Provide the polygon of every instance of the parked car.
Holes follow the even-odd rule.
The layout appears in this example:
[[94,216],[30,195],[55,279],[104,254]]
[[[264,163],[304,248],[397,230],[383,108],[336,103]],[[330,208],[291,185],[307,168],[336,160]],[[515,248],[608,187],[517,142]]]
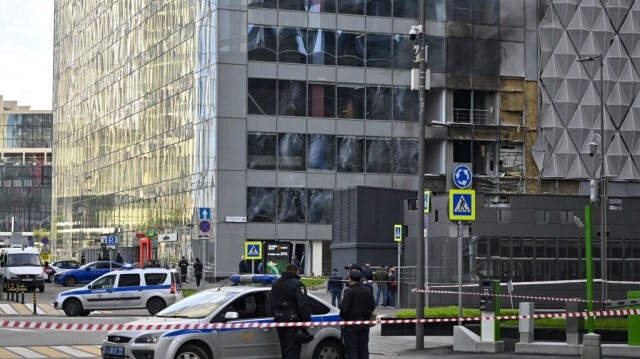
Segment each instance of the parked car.
[[[176,359],[187,358],[209,359],[218,358],[281,358],[279,341],[276,328],[226,328],[224,329],[186,329],[137,331],[133,330],[116,330],[108,332],[101,349],[103,358],[135,358],[139,357]],[[246,285],[205,290],[190,296],[161,311],[154,317],[128,323],[132,325],[163,324],[252,323],[268,323],[273,322],[271,290],[270,286],[259,287]],[[336,326],[316,326],[308,329],[315,338],[302,346],[301,358],[309,359],[330,358],[341,359],[344,355],[344,350],[340,340],[340,328]],[[319,322],[340,320],[339,309],[309,293],[312,321]],[[252,277],[267,277],[267,274]]]
[[138,309],[146,308],[152,316],[183,298],[182,296],[179,273],[175,270],[158,268],[150,269],[124,269],[107,273],[82,288],[74,289],[59,293],[54,303],[54,308],[64,310],[67,316],[86,316],[93,310]]
[[43,268],[44,272],[47,274],[47,278],[48,282],[53,282],[54,276],[56,273],[60,273],[67,270],[78,269],[83,265],[79,262],[74,260],[60,260],[49,264],[49,266]]
[[116,269],[119,269],[124,265],[120,263],[105,261],[98,261],[90,263],[75,270],[68,270],[61,273],[56,273],[54,276],[54,283],[66,286],[73,286],[78,283],[88,283],[109,272]]

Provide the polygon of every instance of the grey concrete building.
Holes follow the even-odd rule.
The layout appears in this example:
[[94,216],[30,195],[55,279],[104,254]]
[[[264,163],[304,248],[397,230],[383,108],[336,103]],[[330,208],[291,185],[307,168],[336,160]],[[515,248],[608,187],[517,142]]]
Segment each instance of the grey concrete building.
[[[134,260],[141,233],[177,233],[177,244],[160,243],[155,249],[158,257],[171,260],[183,253],[212,265],[218,276],[235,273],[246,240],[290,240],[307,273],[322,273],[330,269],[333,190],[357,185],[416,190],[418,163],[418,94],[410,89],[415,45],[406,34],[418,22],[419,0],[243,0],[83,1],[57,0],[54,54],[55,182],[52,207],[55,245],[69,256],[97,242],[101,235],[117,233],[125,259]],[[587,179],[596,168],[583,163],[576,172],[562,169],[562,162],[573,166],[581,147],[567,145],[561,132],[587,134],[596,122],[569,122],[577,106],[565,106],[564,117],[548,117],[553,100],[564,83],[571,88],[576,75],[548,67],[557,62],[570,69],[578,51],[570,59],[558,44],[571,44],[567,36],[602,38],[591,22],[581,22],[579,31],[566,22],[576,14],[616,14],[619,24],[634,18],[637,5],[602,10],[601,2],[516,0],[425,0],[431,88],[427,97],[426,116],[435,125],[427,129],[425,188],[442,193],[452,187],[451,172],[461,162],[473,167],[475,190],[489,194],[585,194]],[[211,209],[211,231],[200,232],[200,208]],[[594,72],[581,69],[579,86],[593,89]],[[633,187],[634,176],[619,177],[624,188]],[[630,32],[611,26],[615,37]],[[635,127],[626,126],[622,133],[636,133]],[[612,47],[628,52],[633,46]],[[621,42],[636,44],[636,37]]]

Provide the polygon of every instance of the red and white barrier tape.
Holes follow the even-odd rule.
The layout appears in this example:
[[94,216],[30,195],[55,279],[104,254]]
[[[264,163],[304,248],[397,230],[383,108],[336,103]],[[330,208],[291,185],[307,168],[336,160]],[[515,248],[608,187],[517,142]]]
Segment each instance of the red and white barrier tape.
[[[461,292],[464,295],[488,296],[497,297],[529,299],[551,301],[576,302],[590,302],[588,299],[573,298],[545,297],[535,296],[513,295],[505,294],[490,294],[492,293],[485,294],[477,292]],[[415,292],[422,293],[452,294],[456,294],[460,293],[460,292],[456,291],[433,290],[429,289],[416,289]],[[602,303],[602,301],[596,300],[592,300],[591,302],[595,302]]]
[[561,319],[575,317],[611,317],[633,315],[640,315],[640,309],[627,309],[625,310],[616,310],[585,312],[556,313],[524,315],[512,315],[488,317],[438,318],[412,319],[389,319],[354,321],[301,322],[241,323],[186,324],[148,324],[144,325],[122,324],[92,324],[14,321],[0,321],[0,328],[34,329],[53,330],[88,331],[102,331],[117,330],[136,331],[159,330],[198,329],[241,329],[287,327],[294,327],[305,326],[309,327],[322,326],[339,326],[385,324],[439,323],[444,322],[495,320],[508,320],[531,319],[548,318]]

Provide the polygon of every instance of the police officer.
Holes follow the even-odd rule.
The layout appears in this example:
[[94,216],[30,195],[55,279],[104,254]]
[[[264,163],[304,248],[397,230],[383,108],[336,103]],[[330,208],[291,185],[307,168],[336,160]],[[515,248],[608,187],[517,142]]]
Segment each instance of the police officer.
[[[285,271],[281,276],[272,286],[274,322],[307,322],[311,320],[311,315],[308,297],[306,287],[302,283],[298,274],[298,265],[291,263],[285,267]],[[296,340],[296,335],[300,329],[299,327],[278,327],[277,332],[279,337],[282,359],[299,359],[301,354],[301,349],[302,343]]]
[[[361,272],[357,270],[353,270],[348,273],[349,283],[349,287],[344,292],[343,299],[339,306],[341,318],[346,321],[365,320],[371,320],[371,315],[375,308],[375,302],[370,290],[363,285],[362,281],[363,277]],[[342,338],[345,350],[345,355],[346,359],[369,359],[368,345],[370,325],[348,325],[343,327],[342,332]]]

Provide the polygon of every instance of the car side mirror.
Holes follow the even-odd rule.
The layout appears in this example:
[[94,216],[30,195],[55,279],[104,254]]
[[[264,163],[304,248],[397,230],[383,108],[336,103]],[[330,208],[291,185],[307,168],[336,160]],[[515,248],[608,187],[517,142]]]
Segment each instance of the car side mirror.
[[90,283],[87,287],[89,288],[87,289],[93,289],[93,285],[91,284]]
[[224,318],[226,320],[235,320],[239,319],[239,314],[236,312],[229,311],[231,312],[226,312]]

